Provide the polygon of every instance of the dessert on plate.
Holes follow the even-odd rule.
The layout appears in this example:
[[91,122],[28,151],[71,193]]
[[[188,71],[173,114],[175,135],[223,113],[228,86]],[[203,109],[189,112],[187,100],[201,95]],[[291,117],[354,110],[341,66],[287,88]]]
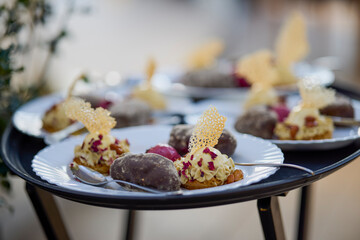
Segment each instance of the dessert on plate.
[[[271,79],[271,84],[275,86],[288,85],[295,84],[298,80],[293,73],[293,65],[303,59],[308,54],[309,48],[306,33],[306,26],[304,18],[302,14],[295,12],[290,16],[289,20],[285,23],[280,32],[276,41],[275,51],[273,52],[266,50],[259,51],[254,54],[253,58],[257,55],[263,55],[257,57],[262,58],[267,61],[261,61],[266,65],[257,64],[257,67],[264,69]],[[247,75],[253,75],[252,69],[256,66],[248,60],[249,56],[245,56],[245,59],[241,59],[238,63],[236,71],[236,75],[243,76],[252,84],[254,80],[249,79]],[[273,98],[273,94],[267,91],[258,94],[264,94],[263,98]],[[244,61],[247,59],[250,65],[250,70],[247,70],[244,66]],[[258,71],[257,75],[266,76],[266,74]],[[264,89],[259,89],[255,88],[251,91],[264,91]]]
[[277,93],[274,88],[274,84],[275,84],[278,78],[278,73],[276,69],[273,65],[273,58],[270,51],[266,50],[261,50],[251,54],[243,57],[238,65],[238,70],[251,84],[251,88],[247,97],[244,104],[244,108],[247,109],[257,105],[267,105],[272,106],[276,105],[279,101],[279,97]]
[[125,153],[129,152],[129,143],[127,139],[123,140],[119,140],[110,134],[110,130],[117,124],[114,118],[110,117],[110,112],[100,107],[95,109],[91,108],[90,103],[87,103],[81,99],[73,98],[69,98],[64,102],[65,113],[70,119],[82,122],[89,132],[85,137],[82,144],[76,146],[74,150],[74,156],[73,163],[86,166],[95,170],[103,174],[109,174],[110,165],[112,164],[114,160],[121,156]]
[[351,99],[345,96],[346,95],[336,94],[335,99],[336,100],[332,102],[325,106],[320,109],[320,113],[324,115],[331,116],[349,118],[353,118],[355,117],[355,113],[354,108],[352,105]]
[[239,132],[253,135],[259,137],[270,139],[273,137],[273,133],[275,126],[278,121],[282,121],[286,118],[290,111],[286,105],[286,98],[283,96],[279,96],[274,87],[275,84],[278,78],[278,73],[273,63],[273,58],[271,54],[268,50],[262,50],[244,57],[239,63],[238,68],[247,79],[252,83],[251,88],[244,104],[245,112],[238,117],[235,124],[235,129]]
[[[179,125],[175,125],[172,129],[170,133],[170,137],[168,143],[171,147],[172,145],[180,155],[185,155],[187,152],[188,154],[190,139],[193,133],[194,125],[180,124]],[[230,156],[234,154],[237,144],[236,140],[232,133],[226,129],[224,129],[219,138],[217,143],[214,147],[224,154]]]
[[[43,122],[42,128],[46,131],[50,133],[56,132],[61,130],[69,126],[75,122],[75,121],[68,118],[65,113],[64,105],[65,101],[71,97],[76,84],[80,80],[86,79],[86,75],[82,74],[77,78],[73,81],[68,90],[68,93],[66,99],[58,103],[54,104],[51,108],[47,110],[42,118],[42,124]],[[102,106],[103,107],[107,107],[111,105],[111,102],[105,100],[99,96],[92,94],[87,94],[79,96],[80,98],[84,99],[88,102],[90,102],[91,106],[96,107]]]
[[221,53],[223,51],[224,45],[220,40],[212,40],[202,46],[192,53],[189,57],[188,64],[187,68],[188,68],[187,72],[180,78],[180,82],[187,86],[193,87],[214,88],[224,88],[243,87],[248,86],[243,79],[235,77],[230,66],[222,65],[217,63],[216,59]]
[[189,149],[189,153],[185,156],[174,162],[176,168],[180,177],[181,186],[187,189],[197,189],[213,187],[241,180],[243,178],[243,174],[241,170],[235,169],[235,165],[233,159],[222,153],[213,147],[216,145],[225,125],[226,118],[218,114],[217,109],[214,106],[204,113],[198,121],[194,129],[190,140]]
[[109,108],[110,113],[111,111],[111,116],[115,118],[117,124],[116,124],[115,128],[119,128],[133,126],[143,125],[150,124],[152,120],[152,110],[148,104],[141,100],[135,98],[126,99],[118,102],[113,103]]
[[274,130],[276,125],[278,121],[278,117],[276,113],[268,107],[262,105],[258,105],[260,106],[255,106],[249,109],[237,119],[234,127],[238,132],[248,134],[266,139],[270,139],[273,138]]
[[148,104],[152,109],[157,110],[162,110],[166,109],[166,101],[163,95],[154,89],[151,82],[156,69],[156,64],[154,60],[150,59],[147,66],[146,71],[146,81],[133,89],[132,94],[131,94],[133,98],[141,100]]
[[176,169],[172,161],[167,158],[155,153],[143,153],[137,154],[127,153],[114,161],[110,168],[110,176],[114,179],[124,180],[144,186],[166,191],[175,191],[180,189],[180,180]]
[[331,89],[325,89],[324,87],[311,83],[311,81],[306,81],[304,80],[299,83],[299,89],[302,100],[300,104],[294,107],[283,123],[277,123],[274,131],[277,137],[281,140],[304,140],[327,139],[332,138],[332,134],[334,129],[334,126],[331,118],[321,115],[319,109],[329,104],[335,100],[335,91]]

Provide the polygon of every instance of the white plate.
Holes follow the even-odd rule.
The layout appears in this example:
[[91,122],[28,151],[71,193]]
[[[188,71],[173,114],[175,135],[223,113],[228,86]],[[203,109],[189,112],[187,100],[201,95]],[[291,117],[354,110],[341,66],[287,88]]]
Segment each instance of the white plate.
[[336,127],[333,133],[333,139],[315,140],[269,140],[278,146],[283,150],[327,150],[339,148],[343,147],[350,144],[356,140],[360,138],[360,134],[359,132],[360,128],[357,127],[351,128]]
[[[179,71],[175,73],[159,73],[154,76],[153,83],[157,90],[167,95],[198,98],[207,98],[212,97],[230,99],[245,99],[247,95],[249,88],[243,88],[239,87],[231,88],[209,88],[186,86],[179,81],[182,73]],[[335,81],[335,75],[331,70],[324,67],[312,65],[305,62],[301,62],[294,64],[293,69],[294,74],[298,79],[309,78],[313,81],[323,86],[329,86]],[[277,86],[276,88],[280,93],[289,94],[297,91],[297,84],[290,84],[292,85]]]
[[[88,192],[107,195],[117,195],[119,196],[132,194],[135,195],[143,195],[148,193],[131,192],[107,189],[87,185],[74,180],[70,171],[69,166],[73,158],[73,152],[75,145],[80,144],[85,136],[79,136],[70,138],[60,143],[49,146],[39,152],[32,161],[32,169],[39,177],[53,184],[69,189],[84,192]],[[268,141],[245,134],[236,134],[237,146],[235,153],[232,157],[235,162],[247,162],[251,163],[256,162],[283,163],[284,159],[283,154],[277,146]],[[128,138],[130,145],[130,150],[134,153],[143,153],[151,147],[159,143],[167,143],[172,126],[159,126],[143,126],[112,130],[112,135],[120,139]],[[278,168],[266,167],[240,167],[244,173],[244,179],[234,183],[212,188],[206,189],[187,191],[183,194],[194,195],[192,194],[207,193],[217,191],[223,191],[248,185],[259,181],[268,177],[276,172]]]
[[[278,146],[283,150],[328,150],[343,147],[359,139],[360,137],[360,128],[356,127],[335,127],[332,139],[318,140],[269,140]],[[241,115],[243,111],[242,106],[242,102],[238,101],[232,101],[220,99],[211,99],[199,102],[194,108],[195,114],[191,114],[185,117],[185,122],[189,124],[196,124],[197,119],[199,118],[202,112],[209,108],[210,105],[216,107],[221,115],[223,115],[227,117],[226,127],[232,132],[236,132],[234,127],[237,117]],[[360,119],[360,102],[352,99],[352,103],[355,114],[355,119]],[[295,106],[299,102],[300,98],[298,95],[289,95],[287,100],[289,106]]]
[[[17,110],[14,114],[12,120],[15,127],[22,132],[28,135],[36,137],[44,137],[49,133],[42,129],[42,119],[46,111],[52,107],[55,104],[63,100],[64,96],[60,94],[54,94],[41,97],[37,98],[26,103]],[[178,120],[171,117],[172,114],[182,114],[186,115],[194,112],[193,105],[189,99],[173,97],[167,97],[167,109],[164,111],[158,111],[154,113],[154,124],[172,124]]]
[[14,114],[12,120],[15,127],[22,132],[29,135],[37,137],[44,137],[46,134],[46,132],[42,130],[42,119],[45,113],[50,107],[64,99],[62,95],[58,94],[50,95],[38,98],[28,102],[19,108]]
[[183,97],[202,98],[206,98],[213,97],[231,99],[235,98],[236,99],[245,99],[247,95],[249,88],[241,87],[235,88],[237,87],[231,88],[209,88],[188,86],[183,84],[179,81],[181,74],[179,73],[157,73],[153,78],[153,86],[160,92],[166,95],[171,96]]

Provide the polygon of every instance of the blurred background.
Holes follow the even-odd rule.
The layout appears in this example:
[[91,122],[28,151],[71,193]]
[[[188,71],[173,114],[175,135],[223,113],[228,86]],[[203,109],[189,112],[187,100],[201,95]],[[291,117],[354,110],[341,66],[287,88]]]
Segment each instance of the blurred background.
[[[215,38],[223,39],[225,50],[221,57],[231,59],[237,59],[243,55],[262,48],[274,49],[276,37],[285,19],[294,11],[300,11],[306,18],[310,51],[306,61],[331,68],[336,74],[336,84],[341,84],[354,89],[360,89],[360,2],[327,0],[310,1],[284,0],[265,1],[237,0],[220,1],[216,0],[154,0],[150,1],[130,0],[78,0],[74,1],[38,1],[46,4],[44,22],[36,25],[25,26],[17,32],[19,42],[29,41],[26,51],[14,53],[13,65],[23,69],[14,72],[7,91],[12,92],[27,89],[23,102],[31,98],[28,91],[32,86],[46,85],[46,92],[65,91],[78,73],[85,71],[100,75],[115,71],[124,79],[130,76],[142,74],[149,56],[157,60],[160,72],[182,69],[190,52],[208,40]],[[181,239],[185,237],[193,239],[263,239],[255,201],[203,209],[175,211],[140,211],[135,239]],[[360,201],[360,179],[356,169],[360,168],[360,162],[353,162],[351,165],[314,184],[309,239],[359,239],[360,210],[357,205]],[[120,239],[124,231],[125,210],[107,209],[84,205],[57,198],[66,226],[73,239]],[[39,222],[24,190],[24,181],[14,176],[8,176],[12,191],[3,194],[13,208],[12,213],[6,207],[0,208],[0,239],[46,239]],[[298,193],[296,189],[280,200],[287,239],[294,239],[296,235]],[[0,46],[6,50],[14,39],[10,36],[10,40],[6,38],[0,38]],[[5,34],[9,29],[1,28],[4,24],[4,13],[0,18],[0,33]],[[17,1],[0,0],[0,3],[10,5]],[[22,1],[29,7],[32,1]],[[22,21],[27,22],[26,15],[22,15]],[[34,91],[32,97],[41,93]],[[2,91],[2,99],[6,96]]]

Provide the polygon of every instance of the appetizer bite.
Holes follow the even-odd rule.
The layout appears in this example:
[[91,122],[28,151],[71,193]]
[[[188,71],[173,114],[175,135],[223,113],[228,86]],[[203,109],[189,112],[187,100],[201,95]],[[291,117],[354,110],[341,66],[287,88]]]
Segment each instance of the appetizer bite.
[[[75,122],[75,121],[71,119],[66,116],[65,111],[64,104],[66,100],[70,98],[73,94],[76,83],[80,80],[86,81],[87,77],[85,74],[82,74],[73,81],[69,87],[67,97],[62,101],[53,105],[51,108],[46,111],[42,119],[42,124],[43,122],[42,129],[50,133],[56,132],[61,130],[69,126]],[[80,98],[84,99],[88,102],[90,102],[91,106],[96,107],[100,106],[107,107],[111,105],[111,102],[107,101],[100,97],[95,95],[88,94],[79,96]]]
[[270,139],[273,137],[273,133],[275,126],[278,121],[282,121],[286,118],[290,111],[286,105],[286,98],[278,95],[274,88],[274,86],[278,78],[278,73],[273,64],[271,53],[267,50],[261,50],[242,59],[238,66],[242,73],[252,84],[249,94],[246,99],[244,105],[245,112],[236,119],[235,128],[238,132],[249,134],[266,139]]
[[160,190],[169,191],[175,191],[180,189],[180,180],[178,176],[177,172],[172,161],[167,158],[157,154],[153,153],[147,153],[133,154],[129,153],[115,160],[110,169],[110,175],[113,179],[117,179],[126,181],[138,184],[143,186],[150,187]]
[[226,118],[220,115],[215,107],[212,107],[204,113],[198,121],[193,131],[193,133],[190,139],[189,152],[186,156],[179,159],[174,162],[176,168],[180,177],[181,185],[187,189],[198,189],[218,186],[236,181],[238,181],[243,178],[243,174],[241,170],[235,169],[235,165],[232,159],[213,147],[217,144],[219,138],[223,131],[225,124]]
[[275,133],[280,140],[303,140],[326,139],[332,138],[332,134],[334,129],[334,126],[331,118],[321,115],[319,109],[329,104],[335,100],[335,90],[327,89],[318,85],[313,84],[309,81],[303,81],[299,83],[299,89],[302,100],[300,104],[293,108],[288,116],[283,123],[278,123],[275,128]]
[[267,105],[272,106],[276,105],[279,101],[279,97],[274,88],[273,89],[274,85],[278,78],[278,73],[273,65],[273,58],[270,51],[266,50],[262,50],[246,56],[239,62],[238,66],[238,70],[252,85],[249,94],[246,99],[244,104],[244,108],[248,109],[254,106],[261,105]]
[[[172,129],[170,133],[170,137],[168,143],[171,146],[176,149],[177,152],[182,156],[188,153],[190,140],[194,130],[194,125],[181,124],[175,125]],[[234,154],[237,144],[236,140],[232,133],[226,129],[224,129],[217,143],[214,147],[224,154],[230,156]]]
[[117,124],[114,118],[110,117],[110,112],[100,107],[95,109],[91,108],[90,104],[80,99],[74,98],[68,98],[64,104],[65,113],[68,118],[82,122],[89,132],[86,136],[82,144],[75,146],[73,163],[86,166],[95,170],[103,174],[109,174],[110,165],[112,164],[114,160],[129,151],[129,143],[127,139],[123,140],[119,140],[111,135],[110,130]]
[[[251,78],[253,73],[251,69],[256,66],[263,69],[266,72],[257,71],[256,75],[266,76],[267,73],[271,75],[267,78],[271,78],[271,84],[278,86],[295,84],[298,80],[293,73],[293,65],[304,58],[308,54],[309,48],[306,33],[306,27],[304,17],[296,11],[285,24],[278,35],[275,48],[275,54],[267,50],[258,51],[257,53],[253,54],[252,59],[247,56],[239,61],[236,71],[236,74],[243,77],[251,83],[254,83]],[[266,90],[264,98],[274,98],[273,94],[272,94]],[[250,64],[250,70],[247,70],[246,64]],[[260,91],[256,87],[251,91]],[[261,65],[260,63],[264,64],[266,65]],[[270,102],[270,99],[266,100]]]
[[166,109],[166,101],[163,95],[156,91],[152,86],[152,85],[151,81],[156,69],[156,64],[154,60],[150,59],[147,66],[146,71],[146,81],[142,84],[134,88],[132,93],[132,97],[143,101],[149,105],[152,109],[157,110],[162,110]]
[[115,128],[120,128],[132,126],[136,126],[150,124],[152,121],[152,110],[148,104],[141,100],[137,99],[133,99],[129,98],[131,99],[126,99],[122,101],[114,103],[109,109],[112,117],[114,117],[117,123]]
[[355,113],[354,108],[352,105],[351,99],[345,96],[346,95],[336,94],[335,99],[336,100],[332,102],[321,108],[320,109],[320,113],[323,115],[338,117],[349,118],[353,118],[355,117]]
[[274,130],[276,125],[278,121],[278,117],[276,113],[272,110],[264,105],[256,106],[248,110],[237,119],[235,124],[235,128],[238,132],[248,134],[266,139],[272,139],[274,134]]
[[232,72],[228,69],[223,69],[216,65],[216,58],[220,55],[224,48],[224,46],[222,42],[218,40],[212,40],[194,51],[189,57],[188,64],[188,71],[182,76],[180,80],[184,85],[193,87],[216,88],[228,88],[237,87],[237,82],[244,83],[238,78],[234,78]]

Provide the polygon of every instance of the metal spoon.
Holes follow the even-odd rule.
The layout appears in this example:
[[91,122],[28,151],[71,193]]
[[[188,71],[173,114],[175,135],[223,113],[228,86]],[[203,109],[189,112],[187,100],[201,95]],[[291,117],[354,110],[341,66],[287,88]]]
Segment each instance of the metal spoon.
[[280,163],[241,163],[235,162],[235,165],[242,166],[256,166],[273,167],[286,167],[293,168],[304,171],[311,174],[311,175],[315,175],[313,171],[307,168],[300,166],[292,164]]
[[84,166],[80,165],[79,165],[75,167],[70,166],[70,168],[73,174],[74,178],[80,181],[81,182],[89,185],[102,187],[110,183],[120,183],[124,185],[133,187],[140,190],[151,193],[159,194],[176,195],[180,195],[183,193],[182,190],[176,191],[162,191],[154,189],[149,187],[145,187],[140,185],[125,181],[121,180],[109,180],[102,174],[94,170]]
[[359,120],[352,118],[336,117],[332,117],[332,119],[335,125],[338,126],[350,127],[353,126],[360,126],[360,120]]

